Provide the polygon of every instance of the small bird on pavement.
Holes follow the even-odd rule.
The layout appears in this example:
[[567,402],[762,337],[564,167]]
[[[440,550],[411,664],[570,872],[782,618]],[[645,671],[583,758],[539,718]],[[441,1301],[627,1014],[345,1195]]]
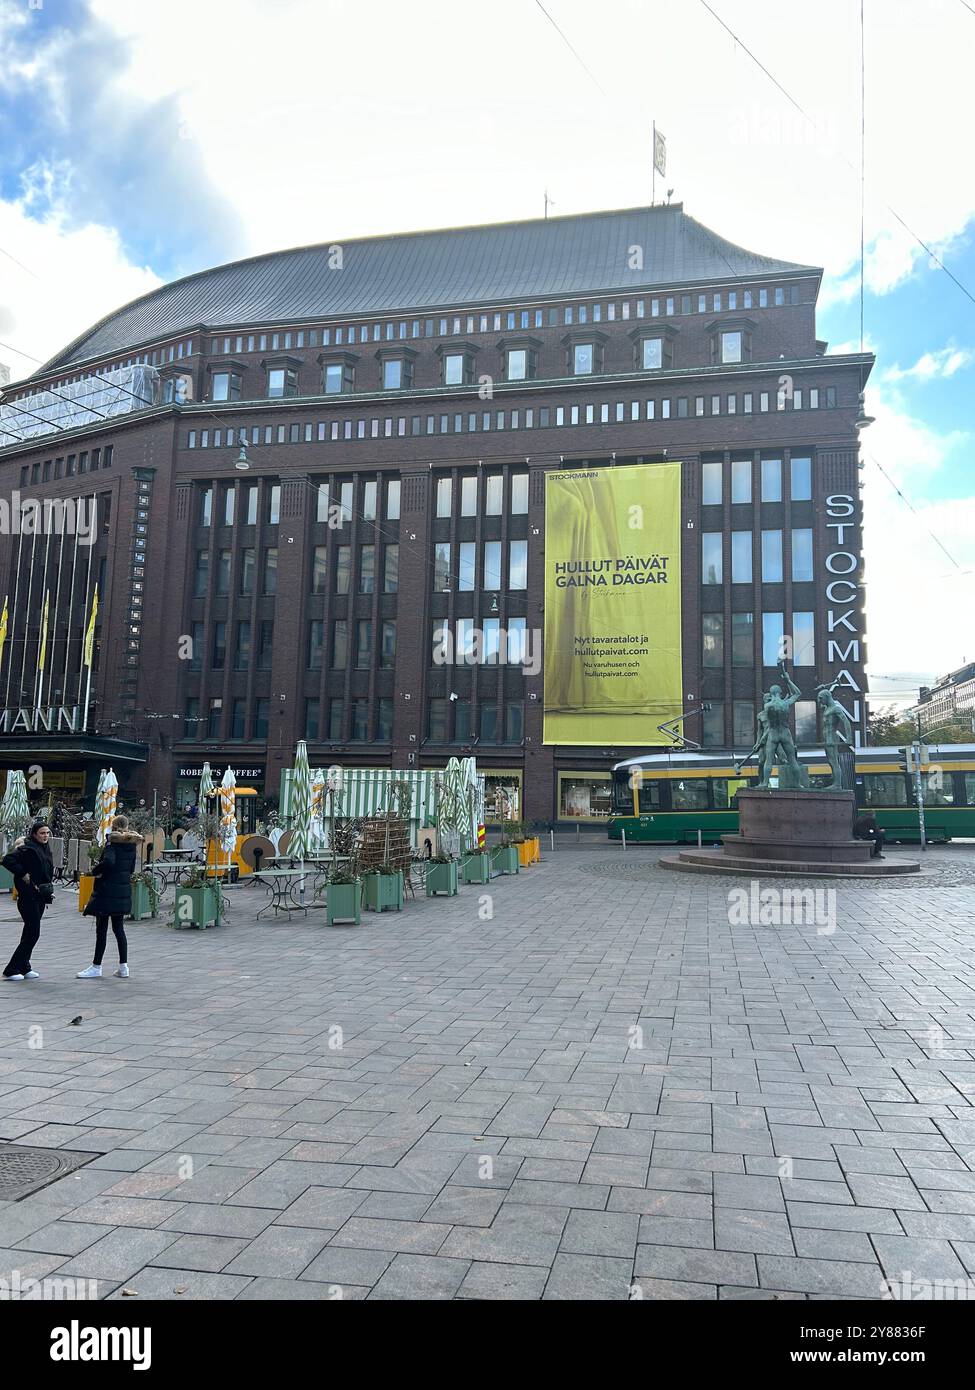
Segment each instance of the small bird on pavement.
[[79,1015],[69,1021],[69,1026],[79,1026],[83,1021],[83,1015]]

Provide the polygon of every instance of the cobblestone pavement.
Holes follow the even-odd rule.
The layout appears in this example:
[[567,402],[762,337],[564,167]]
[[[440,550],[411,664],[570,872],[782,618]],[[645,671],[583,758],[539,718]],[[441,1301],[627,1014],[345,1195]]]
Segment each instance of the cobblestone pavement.
[[[605,850],[559,850],[529,872],[347,927],[326,928],[323,916],[258,924],[251,889],[232,890],[230,922],[215,931],[173,931],[161,921],[130,926],[133,978],[103,980],[73,978],[89,960],[93,930],[62,890],[33,960],[42,980],[0,984],[0,1140],[97,1153],[90,1163],[23,1200],[0,1202],[0,1277],[97,1279],[99,1297],[185,1298],[660,1299],[881,1297],[884,1281],[975,1279],[975,847],[929,851],[921,878],[889,884],[846,882],[816,902],[808,925],[775,925],[776,907],[729,911],[729,893],[750,884],[663,872],[652,849]],[[12,949],[16,908],[3,897],[0,915]]]

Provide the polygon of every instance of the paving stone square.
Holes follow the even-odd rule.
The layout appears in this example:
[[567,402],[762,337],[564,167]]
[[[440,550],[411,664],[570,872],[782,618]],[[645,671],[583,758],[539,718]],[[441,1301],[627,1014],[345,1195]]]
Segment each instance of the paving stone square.
[[[408,901],[403,914],[364,914],[359,928],[327,928],[322,911],[268,923],[245,888],[229,889],[227,921],[209,932],[174,931],[164,918],[130,925],[131,979],[75,980],[90,943],[69,890],[60,889],[34,957],[40,980],[0,985],[0,1142],[92,1153],[86,1165],[18,1202],[0,1202],[0,1276],[95,1278],[101,1299],[135,1288],[141,1299],[658,1300],[882,1298],[885,1280],[975,1281],[975,849],[961,844],[929,850],[918,877],[836,885],[836,930],[729,922],[727,881],[663,871],[654,848],[557,849],[529,870],[447,899]],[[11,926],[16,908],[0,896],[0,916]],[[490,894],[492,916],[478,915],[480,892]]]

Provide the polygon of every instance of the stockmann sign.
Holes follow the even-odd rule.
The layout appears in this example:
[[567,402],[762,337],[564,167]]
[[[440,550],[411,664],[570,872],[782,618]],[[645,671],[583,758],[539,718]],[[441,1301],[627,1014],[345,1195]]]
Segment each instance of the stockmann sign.
[[35,709],[10,707],[0,710],[0,733],[29,732],[81,732],[83,728],[82,709],[81,705],[67,706],[61,705]]

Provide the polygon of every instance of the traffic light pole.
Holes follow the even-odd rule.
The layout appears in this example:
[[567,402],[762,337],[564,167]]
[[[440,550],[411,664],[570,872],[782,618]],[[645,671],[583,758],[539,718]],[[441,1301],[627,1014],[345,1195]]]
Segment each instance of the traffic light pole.
[[923,787],[923,782],[921,766],[921,746],[920,742],[915,742],[910,750],[914,766],[915,786],[919,820],[920,843],[922,851],[926,851]]

